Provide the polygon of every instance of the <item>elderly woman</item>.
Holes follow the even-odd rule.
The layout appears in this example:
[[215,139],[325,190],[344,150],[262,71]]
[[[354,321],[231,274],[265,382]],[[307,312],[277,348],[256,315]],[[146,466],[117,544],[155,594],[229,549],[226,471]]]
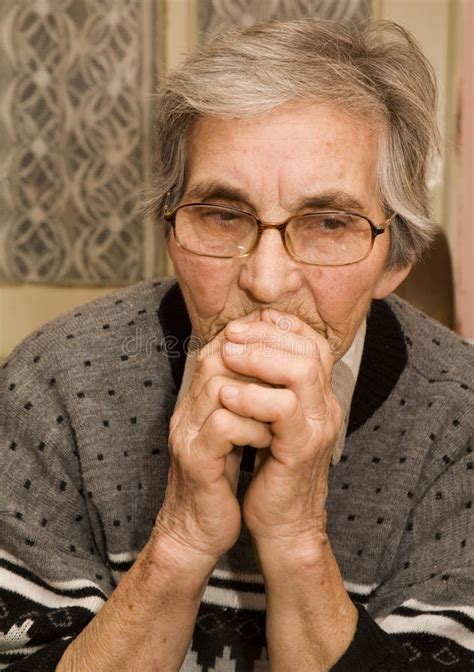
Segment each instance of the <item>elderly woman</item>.
[[217,36],[199,50],[163,84],[158,109],[158,174],[150,207],[162,225],[178,278],[142,283],[55,320],[22,344],[4,367],[0,391],[3,450],[1,525],[3,545],[1,582],[2,664],[12,670],[105,671],[285,672],[472,669],[472,595],[469,591],[470,456],[473,432],[473,351],[449,332],[390,294],[404,279],[432,237],[426,186],[428,163],[436,147],[435,90],[430,67],[409,35],[395,25],[383,24],[361,29],[307,19],[263,24]]

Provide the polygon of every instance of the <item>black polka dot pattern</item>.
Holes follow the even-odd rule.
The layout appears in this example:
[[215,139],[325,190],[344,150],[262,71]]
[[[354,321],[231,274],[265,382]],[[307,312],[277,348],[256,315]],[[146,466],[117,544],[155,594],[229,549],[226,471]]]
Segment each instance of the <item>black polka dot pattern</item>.
[[[114,558],[128,556],[143,547],[149,537],[166,490],[168,471],[168,429],[184,359],[175,364],[161,344],[178,332],[184,311],[181,300],[173,293],[166,311],[155,301],[161,286],[146,282],[141,288],[131,288],[62,319],[11,357],[0,378],[0,401],[19,422],[9,425],[1,458],[9,463],[10,523],[15,526],[16,538],[9,551],[34,568],[40,578],[43,571],[40,560],[45,548],[51,548],[57,581],[80,578],[91,582],[108,596],[116,584]],[[472,378],[455,338],[428,320],[422,320],[402,303],[375,304],[370,314],[360,379],[365,386],[355,391],[347,439],[341,459],[330,471],[328,498],[328,537],[347,585],[364,587],[365,592],[352,598],[369,606],[371,615],[397,614],[404,600],[414,599],[432,605],[459,585],[461,572],[472,552],[467,520],[472,513],[472,500],[466,487],[472,467],[472,448],[467,438],[472,427]],[[243,536],[230,559],[234,566],[248,556]],[[259,573],[251,559],[241,572]],[[242,491],[248,484],[247,476],[241,472]]]

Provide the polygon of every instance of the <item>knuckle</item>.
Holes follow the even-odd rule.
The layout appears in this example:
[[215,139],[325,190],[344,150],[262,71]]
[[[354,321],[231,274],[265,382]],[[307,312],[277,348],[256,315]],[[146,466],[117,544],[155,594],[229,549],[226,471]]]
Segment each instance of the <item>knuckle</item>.
[[196,378],[206,379],[211,377],[215,372],[216,368],[215,353],[207,349],[206,351],[202,350],[199,354],[196,360]]
[[220,388],[222,385],[222,381],[217,376],[213,376],[207,380],[204,386],[204,393],[208,399],[212,400],[216,399],[219,393]]
[[176,463],[178,464],[180,472],[187,480],[191,482],[199,480],[201,469],[205,460],[205,451],[203,450],[198,437],[185,447],[187,448],[181,451],[176,457]]
[[212,346],[212,342],[207,342],[199,351],[196,360],[198,366],[204,365],[206,361],[211,356],[213,351]]
[[220,408],[214,411],[210,416],[208,422],[210,431],[214,432],[218,434],[227,433],[231,430],[233,423],[233,414],[226,409]]
[[214,375],[207,381],[204,387],[204,393],[208,399],[214,402],[218,399],[220,391],[223,386],[227,384],[239,385],[239,382],[235,379],[231,379],[223,375]]
[[175,455],[174,463],[178,466],[180,471],[184,473],[188,473],[192,472],[192,468],[193,462],[192,457],[190,451],[184,451],[184,450]]
[[287,389],[283,389],[281,392],[282,401],[281,402],[282,411],[286,414],[291,415],[295,413],[298,407],[298,399],[295,393],[291,390]]
[[190,435],[192,436],[195,432],[195,425],[193,422],[192,411],[187,403],[183,401],[183,406],[179,407],[173,414],[170,419],[169,436],[169,442],[174,447],[181,445]]
[[257,431],[258,435],[259,447],[266,447],[270,444],[272,437],[271,431],[267,425],[263,423],[258,423]]
[[312,381],[316,381],[319,377],[321,365],[319,361],[312,358],[310,362],[306,365],[304,369],[301,370],[301,374],[307,379]]
[[170,427],[168,439],[169,441],[170,451],[174,453],[181,442],[182,428],[182,422],[180,422],[180,419],[176,413],[174,413],[170,421]]

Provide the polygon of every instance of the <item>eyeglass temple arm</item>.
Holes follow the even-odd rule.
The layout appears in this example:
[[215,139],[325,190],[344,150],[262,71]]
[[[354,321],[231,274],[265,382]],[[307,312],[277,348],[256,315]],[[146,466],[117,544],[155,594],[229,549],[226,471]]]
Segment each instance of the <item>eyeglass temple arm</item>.
[[373,231],[374,237],[375,237],[385,232],[385,231],[393,222],[394,217],[395,219],[396,213],[394,212],[379,226],[373,226]]
[[166,193],[163,209],[163,216],[165,220],[169,220],[171,218],[172,214],[171,210],[170,210],[171,190]]

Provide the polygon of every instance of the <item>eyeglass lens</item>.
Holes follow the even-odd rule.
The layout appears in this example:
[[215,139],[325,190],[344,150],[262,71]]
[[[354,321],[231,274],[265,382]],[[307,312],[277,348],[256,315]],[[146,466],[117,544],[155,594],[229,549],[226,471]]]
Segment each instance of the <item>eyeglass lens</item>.
[[[336,212],[321,212],[305,214],[293,217],[288,223],[285,231],[286,243],[290,253],[305,262],[324,265],[340,265],[355,262],[364,258],[370,251],[372,244],[372,230],[368,220],[360,216]],[[209,205],[192,205],[179,208],[176,214],[175,225],[175,233],[180,245],[187,250],[204,256],[227,257],[235,257],[244,255],[252,249],[258,235],[258,222],[252,215],[236,210]]]

